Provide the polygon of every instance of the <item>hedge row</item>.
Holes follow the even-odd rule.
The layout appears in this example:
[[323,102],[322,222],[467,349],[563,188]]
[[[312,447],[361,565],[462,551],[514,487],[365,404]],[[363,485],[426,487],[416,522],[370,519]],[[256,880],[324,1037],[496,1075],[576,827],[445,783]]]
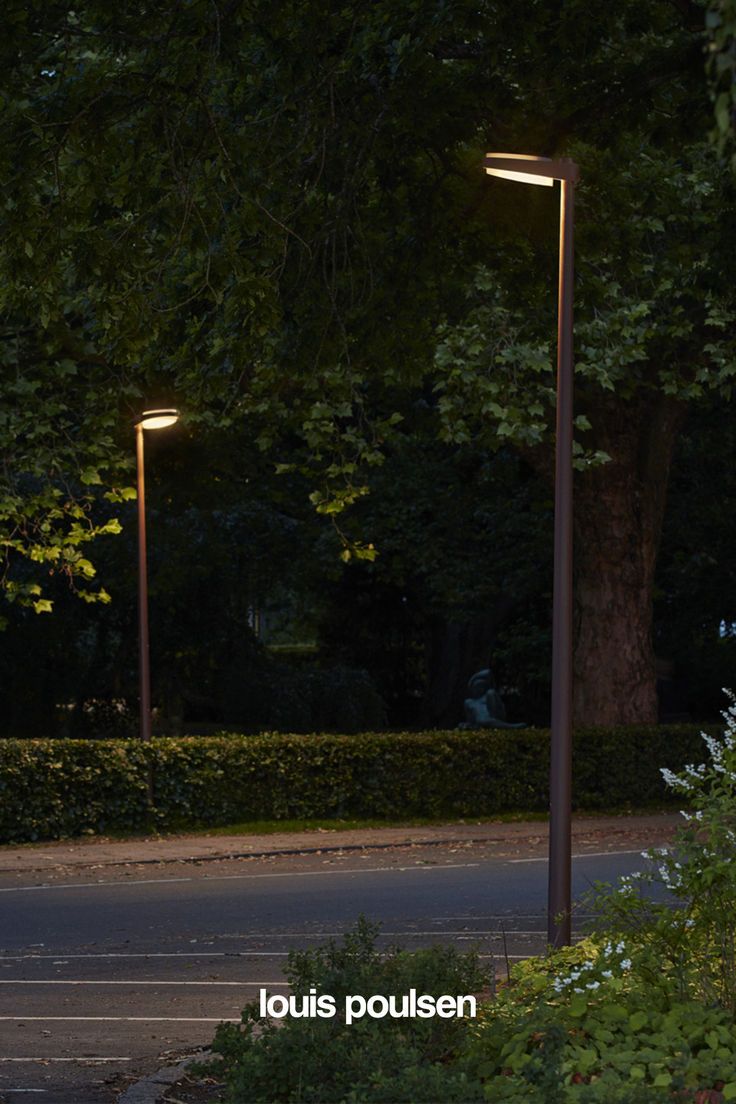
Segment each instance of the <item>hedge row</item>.
[[[510,810],[546,810],[548,799],[549,732],[530,730],[471,732],[464,731],[300,736],[277,734],[172,738],[157,738],[148,746],[136,740],[0,740],[0,841],[10,842],[121,830],[169,829],[259,819],[358,816],[382,817],[491,815]],[[574,743],[574,806],[588,810],[627,805],[642,806],[667,800],[659,767],[677,768],[704,759],[700,728],[690,725],[578,730]],[[147,805],[148,767],[154,776],[154,813]]]

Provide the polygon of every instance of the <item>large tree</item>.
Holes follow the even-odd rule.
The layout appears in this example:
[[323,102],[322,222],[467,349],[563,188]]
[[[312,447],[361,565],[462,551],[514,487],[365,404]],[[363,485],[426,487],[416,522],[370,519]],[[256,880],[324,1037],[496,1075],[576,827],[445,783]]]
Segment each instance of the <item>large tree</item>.
[[[62,395],[65,413],[62,453],[52,430],[37,440],[42,491],[60,492],[58,473],[71,462],[89,479],[115,472],[114,438],[101,457],[77,396],[91,385],[106,417],[121,390],[128,408],[153,391],[179,397],[201,423],[246,417],[263,448],[312,472],[316,508],[335,517],[366,493],[370,466],[380,462],[417,397],[427,403],[427,427],[461,443],[469,435],[493,447],[511,440],[542,470],[549,472],[554,314],[555,211],[548,198],[484,182],[478,165],[485,147],[574,153],[582,163],[578,348],[579,396],[577,716],[601,722],[652,720],[655,708],[650,593],[672,444],[689,402],[731,378],[732,205],[718,165],[693,140],[708,128],[700,7],[657,0],[616,4],[411,0],[329,6],[240,0],[111,6],[100,0],[69,6],[38,1],[9,7],[2,69],[4,147],[0,166],[6,215],[0,247],[7,361],[26,388],[27,400],[9,393],[10,429],[19,409],[45,416]],[[8,550],[35,555],[21,532]]]

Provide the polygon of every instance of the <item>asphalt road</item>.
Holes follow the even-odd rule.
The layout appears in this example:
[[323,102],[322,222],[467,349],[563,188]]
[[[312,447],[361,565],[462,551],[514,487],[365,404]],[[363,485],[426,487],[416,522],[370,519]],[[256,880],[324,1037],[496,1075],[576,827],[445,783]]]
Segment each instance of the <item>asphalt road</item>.
[[[34,1099],[46,1104],[110,1104],[128,1082],[210,1042],[218,1021],[239,1018],[241,1007],[263,987],[284,993],[283,968],[289,949],[309,947],[351,928],[360,913],[382,924],[381,942],[413,948],[439,943],[478,948],[490,969],[544,950],[547,862],[538,855],[499,859],[482,845],[456,847],[408,847],[379,852],[274,857],[216,862],[52,872],[41,885],[36,875],[0,875],[0,1102],[13,1104]],[[574,894],[577,899],[596,879],[609,880],[644,865],[638,850],[607,854],[586,854],[574,859]],[[579,932],[585,917],[578,913],[575,926]]]

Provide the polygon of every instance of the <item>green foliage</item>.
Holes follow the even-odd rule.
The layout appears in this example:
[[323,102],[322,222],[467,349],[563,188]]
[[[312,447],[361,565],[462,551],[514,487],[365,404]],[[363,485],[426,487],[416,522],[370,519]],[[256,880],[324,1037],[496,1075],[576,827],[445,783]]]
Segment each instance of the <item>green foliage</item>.
[[543,959],[530,959],[514,968],[510,984],[501,990],[496,1001],[486,1008],[467,1050],[472,1072],[484,1080],[486,1100],[496,1102],[525,1100],[539,1104],[634,1104],[639,1101],[649,1104],[691,1098],[691,1092],[726,1085],[726,1100],[736,1092],[736,1026],[729,1011],[680,996],[675,979],[660,970],[656,954],[601,938],[584,942]]
[[[251,820],[321,817],[470,816],[515,810],[546,810],[550,736],[543,730],[474,732],[465,731],[302,736],[277,734],[173,738],[156,738],[148,746],[136,740],[0,740],[0,840],[55,838],[85,831],[136,830],[146,823],[145,793],[148,763],[154,769],[156,822],[161,829]],[[575,738],[575,806],[592,810],[662,801],[666,792],[657,767],[665,754],[675,766],[690,761],[700,739],[694,726],[579,731]]]
[[732,168],[736,168],[736,0],[713,0],[706,15],[707,48],[708,52],[708,72],[714,104],[715,127],[713,134],[719,152],[730,156]]
[[[691,809],[672,847],[650,851],[651,871],[624,877],[615,891],[600,886],[597,892],[599,935],[541,960],[529,960],[515,968],[512,982],[494,1003],[469,1050],[476,1058],[475,1073],[485,1079],[487,1100],[558,1102],[711,1099],[736,1100],[736,930],[732,909],[736,886],[733,863],[736,817],[736,700],[723,714],[727,728],[721,740],[705,734],[710,760],[698,766],[688,764],[678,773],[663,769],[666,785],[686,799]],[[666,891],[665,898],[638,889],[654,885]]]
[[[736,350],[733,339],[734,302],[722,267],[731,263],[724,249],[724,212],[731,212],[733,200],[728,178],[707,146],[669,152],[628,135],[624,145],[603,150],[582,143],[571,151],[584,168],[580,189],[576,260],[579,288],[575,322],[577,467],[583,469],[611,458],[601,445],[606,442],[607,420],[604,403],[612,397],[625,404],[653,390],[683,401],[699,400],[712,389],[728,394],[736,371]],[[552,430],[550,414],[555,405],[553,330],[545,297],[530,298],[527,287],[500,275],[509,262],[505,251],[530,249],[511,235],[502,248],[496,269],[481,265],[468,292],[469,307],[463,319],[441,327],[436,355],[438,405],[444,438],[464,443],[483,433],[491,446],[510,441],[527,449],[540,445]],[[624,209],[628,214],[614,241],[604,231]]]
[[286,973],[293,997],[302,998],[312,989],[335,997],[338,1015],[331,1019],[287,1018],[280,1025],[259,1017],[257,1001],[245,1007],[242,1026],[220,1025],[212,1049],[223,1061],[214,1068],[225,1081],[228,1104],[400,1104],[431,1104],[439,1100],[461,1104],[484,1100],[480,1081],[468,1079],[454,1061],[467,1028],[464,1020],[422,1019],[362,1019],[346,1026],[343,1012],[345,995],[405,994],[412,988],[422,995],[473,994],[485,983],[474,953],[460,955],[452,949],[438,947],[409,954],[396,949],[384,954],[376,948],[377,927],[361,919],[340,945],[333,941],[315,949],[290,953]]
[[[616,893],[599,896],[599,923],[607,929],[623,932],[649,951],[658,968],[676,981],[682,995],[695,996],[708,1005],[716,1003],[736,1017],[736,919],[733,903],[736,898],[736,873],[733,848],[736,841],[736,701],[731,695],[731,703],[723,715],[727,726],[722,738],[704,734],[710,760],[695,767],[691,761],[678,774],[669,768],[662,771],[667,786],[686,802],[690,811],[682,811],[687,824],[676,835],[672,848],[650,852],[652,870],[623,878]],[[666,890],[664,901],[639,892],[639,887],[655,885]]]
[[[33,0],[9,5],[0,71],[3,134],[0,311],[9,416],[0,426],[0,449],[12,462],[7,499],[21,514],[7,523],[21,561],[47,520],[60,535],[67,531],[48,496],[65,491],[55,474],[107,487],[123,464],[127,446],[114,429],[145,394],[164,393],[187,408],[200,430],[248,418],[248,432],[285,472],[309,468],[315,506],[330,516],[359,499],[404,423],[407,393],[450,403],[445,432],[462,439],[464,410],[475,410],[492,440],[546,438],[552,381],[548,342],[553,326],[549,274],[555,243],[550,197],[522,198],[482,182],[481,153],[499,140],[547,152],[585,143],[579,250],[586,285],[578,319],[594,331],[585,371],[603,391],[621,376],[623,398],[641,383],[640,359],[653,356],[655,382],[693,398],[692,350],[701,372],[719,358],[704,351],[703,291],[717,259],[701,237],[698,219],[682,221],[683,208],[700,183],[689,171],[692,135],[707,108],[699,26],[667,0],[628,0],[594,9],[577,0],[557,12],[537,0],[521,0],[512,7],[470,0],[394,0],[338,6],[326,21],[319,5],[257,1],[243,9],[193,1],[173,15],[166,6],[134,8],[90,0],[71,8]],[[673,287],[672,307],[651,273],[682,248],[677,274],[693,281],[699,323],[689,349],[653,340],[682,328],[680,287]],[[38,464],[39,502],[15,497],[15,478]],[[461,346],[433,360],[436,324],[444,319]],[[490,334],[473,325],[482,291],[493,305]],[[371,542],[343,537],[345,555],[371,559]],[[719,211],[717,188],[698,197],[711,213]],[[497,310],[496,287],[507,289],[511,307]],[[548,304],[519,322],[519,305]],[[497,401],[495,375],[510,393]],[[463,407],[462,390],[474,392],[473,407]],[[692,248],[703,251],[697,265],[687,265]],[[28,448],[12,453],[16,433]],[[588,457],[605,450],[584,441]]]
[[[441,1049],[396,1045],[398,1038],[415,1033],[396,1030],[377,1047],[380,1030],[373,1025],[360,1032],[334,1021],[288,1020],[282,1029],[260,1021],[253,1004],[245,1009],[243,1029],[228,1024],[219,1029],[214,1049],[223,1057],[229,1104],[312,1101],[354,1104],[370,1101],[486,1100],[490,1104],[673,1104],[681,1101],[736,1101],[735,955],[733,850],[736,820],[736,699],[731,699],[722,740],[705,734],[710,761],[697,767],[689,764],[678,774],[663,770],[667,786],[684,796],[693,809],[671,852],[663,848],[649,854],[657,869],[652,878],[677,897],[674,904],[636,893],[632,876],[604,898],[601,932],[570,947],[519,963],[477,1020],[453,1025],[455,1037]],[[289,980],[298,996],[312,988],[328,993],[395,992],[399,986],[392,961],[375,958],[370,932],[362,923],[341,950],[334,945],[291,956]],[[453,966],[452,951],[406,955],[398,976],[419,977],[433,955],[445,953]],[[432,1077],[426,1066],[442,1057],[443,1078]]]

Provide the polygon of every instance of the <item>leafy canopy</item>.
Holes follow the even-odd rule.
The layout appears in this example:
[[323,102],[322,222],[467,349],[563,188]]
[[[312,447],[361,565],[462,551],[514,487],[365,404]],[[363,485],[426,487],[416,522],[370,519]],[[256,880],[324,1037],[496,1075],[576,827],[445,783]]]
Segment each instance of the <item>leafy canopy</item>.
[[581,375],[594,390],[662,387],[685,399],[731,378],[730,304],[713,284],[720,248],[710,228],[723,196],[717,168],[692,146],[692,120],[707,117],[700,13],[657,0],[602,4],[572,0],[557,11],[543,0],[507,5],[485,0],[386,0],[325,11],[317,4],[189,0],[173,5],[32,2],[7,8],[0,80],[4,142],[0,152],[0,317],[4,379],[0,400],[0,447],[5,461],[0,500],[8,594],[43,603],[36,563],[86,578],[83,540],[116,527],[108,518],[98,526],[88,486],[119,492],[129,481],[129,417],[144,400],[177,401],[198,431],[246,419],[251,436],[283,466],[310,471],[316,510],[334,516],[366,494],[369,472],[404,429],[408,394],[429,402],[428,429],[461,441],[482,423],[487,442],[542,442],[550,411],[554,209],[487,184],[478,168],[484,147],[579,152],[586,183],[581,191]]

